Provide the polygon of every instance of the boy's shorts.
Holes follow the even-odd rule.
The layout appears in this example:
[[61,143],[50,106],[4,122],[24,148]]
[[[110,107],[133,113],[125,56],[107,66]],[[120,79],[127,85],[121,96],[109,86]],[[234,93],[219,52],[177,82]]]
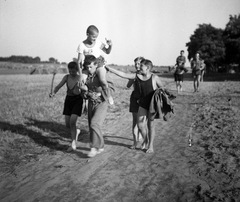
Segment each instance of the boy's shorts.
[[183,83],[183,74],[174,74],[175,81],[182,81]]
[[81,116],[82,113],[83,99],[81,95],[72,96],[68,96],[68,94],[65,99],[63,113],[63,115],[71,116],[73,114],[77,114],[75,115]]
[[192,72],[193,76],[196,76],[201,75],[201,70],[199,69],[197,70],[193,70]]

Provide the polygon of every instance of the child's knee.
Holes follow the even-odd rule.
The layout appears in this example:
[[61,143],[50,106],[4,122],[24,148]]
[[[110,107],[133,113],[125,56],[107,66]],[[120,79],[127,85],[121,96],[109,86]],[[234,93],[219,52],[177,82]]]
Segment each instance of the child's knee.
[[141,133],[144,133],[146,129],[146,128],[145,124],[141,123],[140,124],[139,122],[138,127]]
[[66,122],[65,125],[67,128],[70,128],[70,124]]
[[69,125],[70,128],[76,127],[76,120],[75,119],[71,119]]

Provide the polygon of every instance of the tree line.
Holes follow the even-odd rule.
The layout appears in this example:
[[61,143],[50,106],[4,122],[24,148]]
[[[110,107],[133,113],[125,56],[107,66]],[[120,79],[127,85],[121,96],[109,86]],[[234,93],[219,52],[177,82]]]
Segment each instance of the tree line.
[[[60,62],[58,62],[58,60],[52,57],[50,57],[48,61],[41,61],[41,58],[39,57],[22,56],[17,56],[13,55],[14,56],[6,57],[0,57],[0,61],[18,62],[21,63],[51,63],[60,64]],[[61,64],[65,64],[64,62]]]
[[186,43],[187,48],[188,52],[188,59],[191,60],[194,56],[196,52],[200,52],[201,58],[206,62],[207,71],[213,72],[220,71],[225,71],[230,67],[228,66],[235,67],[235,71],[239,71],[240,65],[240,14],[235,16],[230,15],[229,21],[226,25],[225,29],[214,28],[211,24],[200,24],[198,28],[194,32],[194,34],[190,36],[190,42]]

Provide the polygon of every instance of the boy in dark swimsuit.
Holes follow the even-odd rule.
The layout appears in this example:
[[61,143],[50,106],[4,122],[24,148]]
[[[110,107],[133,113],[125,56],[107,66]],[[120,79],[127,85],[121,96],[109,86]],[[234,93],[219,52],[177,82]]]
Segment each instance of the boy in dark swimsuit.
[[55,96],[55,95],[64,84],[66,84],[67,88],[67,94],[64,103],[63,115],[65,115],[65,121],[66,127],[70,129],[70,130],[72,141],[71,148],[70,146],[69,150],[76,150],[77,145],[76,145],[78,137],[80,133],[80,129],[77,129],[76,124],[78,118],[82,113],[82,109],[83,99],[81,95],[81,91],[79,86],[80,76],[78,73],[78,66],[76,62],[71,62],[68,64],[68,68],[69,74],[65,75],[61,81],[55,88],[52,94],[48,95],[51,97]]

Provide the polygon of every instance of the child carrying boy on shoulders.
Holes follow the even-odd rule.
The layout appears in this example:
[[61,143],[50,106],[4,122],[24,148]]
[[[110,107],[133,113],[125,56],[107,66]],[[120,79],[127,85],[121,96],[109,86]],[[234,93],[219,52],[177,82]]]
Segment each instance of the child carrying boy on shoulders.
[[102,126],[104,121],[107,114],[108,105],[113,103],[113,99],[111,95],[110,89],[106,77],[106,70],[101,61],[91,54],[85,57],[83,66],[87,69],[88,75],[84,86],[80,87],[85,91],[85,95],[88,99],[88,119],[90,134],[90,146],[91,150],[88,154],[88,157],[93,157],[100,153],[104,151],[104,141],[102,131]]

